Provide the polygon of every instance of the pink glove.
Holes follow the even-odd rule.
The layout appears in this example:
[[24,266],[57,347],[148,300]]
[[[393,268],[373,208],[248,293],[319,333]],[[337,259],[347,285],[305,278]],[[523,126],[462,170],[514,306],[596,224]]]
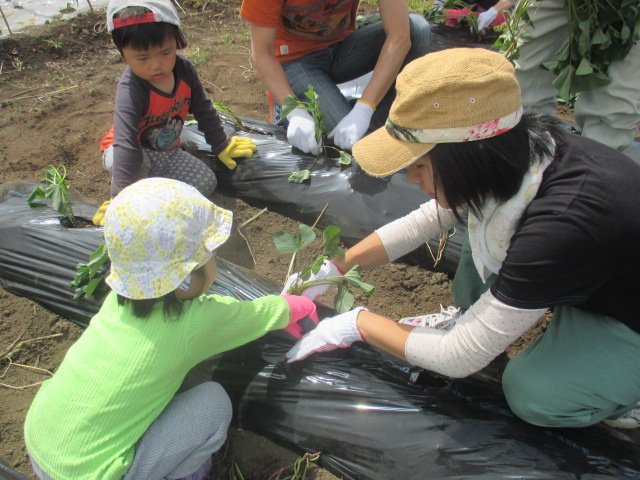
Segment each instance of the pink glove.
[[365,341],[360,332],[357,325],[358,314],[367,308],[359,307],[350,311],[325,319],[313,330],[302,337],[285,355],[289,363],[296,361],[301,360],[314,353],[331,351],[336,349],[349,347],[354,341]]
[[309,112],[299,107],[297,107],[286,116],[289,121],[287,132],[287,137],[290,144],[306,153],[310,153],[314,155],[319,155],[321,147],[315,136],[315,123]]
[[374,110],[369,104],[357,101],[351,112],[341,120],[328,136],[334,140],[334,144],[341,149],[350,150],[356,141],[360,140],[366,132],[369,126]]
[[[308,281],[312,281],[321,280],[326,278],[344,275],[344,273],[340,271],[336,265],[328,260],[326,259],[316,275],[312,273]],[[331,282],[327,282],[313,286],[303,291],[301,295],[310,299],[313,300],[322,295],[328,290],[331,285]],[[281,294],[283,296],[288,294],[289,290],[298,279],[299,273],[293,273],[287,280]]]
[[318,322],[318,318],[316,310],[316,305],[309,298],[301,296],[289,295],[282,295],[289,305],[291,311],[289,325],[283,329],[297,339],[302,338],[302,329],[298,322],[302,319],[308,316],[317,326]]

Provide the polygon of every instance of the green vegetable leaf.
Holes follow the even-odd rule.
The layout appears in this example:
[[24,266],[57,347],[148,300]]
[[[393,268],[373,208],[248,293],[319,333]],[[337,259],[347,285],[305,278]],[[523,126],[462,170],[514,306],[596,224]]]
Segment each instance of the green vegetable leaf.
[[339,156],[338,163],[341,165],[350,165],[352,162],[352,156],[346,152],[344,151],[339,151]]
[[323,238],[324,252],[325,252],[333,256],[342,256],[344,252],[339,248],[340,242],[340,228],[336,226],[327,226],[323,231]]
[[586,57],[583,57],[577,69],[576,70],[575,74],[580,76],[587,75],[593,73],[594,70],[589,61]]
[[343,313],[350,310],[353,306],[355,302],[355,298],[353,294],[346,288],[340,284],[338,286],[338,292],[334,300],[334,304],[335,310],[339,313]]
[[278,231],[274,233],[274,240],[277,250],[284,254],[294,253],[303,248],[314,241],[316,237],[316,235],[312,228],[303,224],[299,224],[299,233],[295,235],[287,232]]
[[297,99],[290,95],[285,98],[282,107],[281,114],[281,118],[288,116],[295,108],[299,106],[301,102]]
[[350,284],[364,291],[369,296],[373,295],[375,291],[375,287],[363,281],[362,281],[360,273],[360,266],[356,265],[346,273],[343,278]]
[[288,178],[288,181],[292,183],[302,183],[310,178],[310,172],[308,169],[304,169],[297,172],[292,172]]

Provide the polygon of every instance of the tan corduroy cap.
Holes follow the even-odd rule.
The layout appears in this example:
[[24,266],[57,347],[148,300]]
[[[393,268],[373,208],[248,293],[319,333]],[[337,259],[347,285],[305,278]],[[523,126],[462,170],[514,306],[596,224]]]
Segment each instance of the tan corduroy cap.
[[498,135],[512,128],[519,122],[522,115],[522,106],[520,90],[512,64],[501,54],[480,48],[455,48],[428,54],[409,63],[397,77],[396,86],[396,98],[391,108],[386,125],[355,143],[353,153],[357,161],[366,172],[374,176],[384,176],[389,175],[409,165],[432,149],[436,144],[479,140]]

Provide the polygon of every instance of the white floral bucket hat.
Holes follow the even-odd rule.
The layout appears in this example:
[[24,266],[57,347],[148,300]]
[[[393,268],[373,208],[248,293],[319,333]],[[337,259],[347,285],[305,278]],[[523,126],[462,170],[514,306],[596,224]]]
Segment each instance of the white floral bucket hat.
[[111,262],[111,271],[105,282],[116,292],[129,299],[148,299],[160,297],[176,289],[193,270],[209,261],[213,252],[229,238],[232,222],[232,212],[218,207],[201,194],[197,189],[183,182],[164,178],[148,178],[137,182],[122,190],[112,201],[105,215],[104,237]]
[[389,175],[409,165],[427,153],[439,143],[451,143],[475,141],[497,136],[509,130],[519,123],[523,112],[520,88],[515,76],[514,67],[503,55],[483,48],[454,48],[428,54],[409,63],[397,77],[396,86],[396,97],[391,107],[386,126],[373,132],[354,144],[353,153],[356,160],[367,173],[377,177]]

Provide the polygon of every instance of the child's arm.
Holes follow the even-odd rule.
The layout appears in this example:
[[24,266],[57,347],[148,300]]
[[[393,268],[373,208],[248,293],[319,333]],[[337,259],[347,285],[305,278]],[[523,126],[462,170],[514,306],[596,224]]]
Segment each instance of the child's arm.
[[193,65],[189,61],[185,59],[186,66],[185,73],[188,76],[187,81],[191,88],[191,103],[189,112],[193,114],[198,124],[199,129],[204,133],[205,139],[210,146],[214,155],[219,155],[228,145],[230,141],[225,132],[217,110],[213,107],[212,103],[203,86]]
[[205,91],[194,67],[191,63],[185,60],[187,74],[191,77],[190,81],[192,96],[190,110],[198,123],[199,129],[204,132],[207,143],[211,146],[213,154],[217,156],[228,168],[233,169],[237,166],[233,158],[238,157],[250,157],[256,152],[257,148],[253,140],[246,137],[239,137],[235,136],[228,138],[225,132],[217,110],[214,108],[210,99]]
[[117,87],[114,116],[113,160],[111,190],[112,199],[123,189],[139,179],[142,165],[142,152],[138,138],[140,119],[148,107],[148,95],[132,77],[131,71],[126,70]]
[[187,349],[196,361],[240,346],[261,337],[272,330],[284,329],[288,326],[292,317],[290,306],[286,299],[278,295],[271,295],[248,301],[240,301],[230,297],[214,295],[202,295],[195,299],[184,303],[185,307],[180,321],[184,322],[188,337],[187,342]]

